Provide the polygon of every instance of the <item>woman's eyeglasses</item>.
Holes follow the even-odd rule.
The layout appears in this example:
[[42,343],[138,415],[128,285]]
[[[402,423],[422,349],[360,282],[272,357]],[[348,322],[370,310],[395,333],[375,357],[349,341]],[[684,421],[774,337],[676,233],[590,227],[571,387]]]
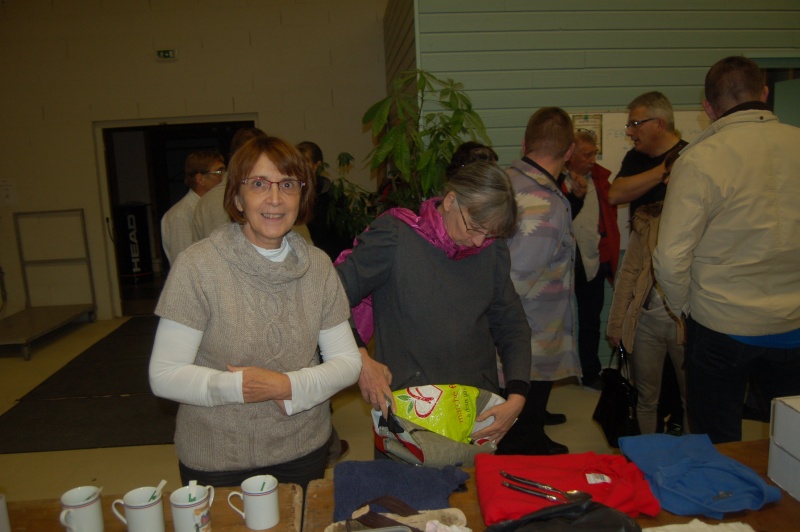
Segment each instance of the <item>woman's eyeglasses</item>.
[[271,181],[262,177],[251,177],[247,178],[243,178],[241,182],[249,190],[258,194],[263,194],[269,191],[273,185],[277,185],[280,193],[292,196],[300,194],[301,190],[306,185],[302,181],[294,179],[288,179],[280,181]]
[[471,227],[467,222],[467,221],[459,204],[457,206],[463,222],[465,226],[467,233],[473,236],[482,236],[487,239],[492,239],[499,238],[497,235],[491,234],[479,229]]

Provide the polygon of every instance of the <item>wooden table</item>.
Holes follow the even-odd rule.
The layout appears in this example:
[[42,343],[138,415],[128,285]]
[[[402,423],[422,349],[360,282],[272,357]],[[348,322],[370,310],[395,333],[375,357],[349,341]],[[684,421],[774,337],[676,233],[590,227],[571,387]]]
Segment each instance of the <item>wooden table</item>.
[[[12,532],[63,532],[64,528],[59,521],[61,506],[59,498],[28,501],[11,501],[7,503]],[[301,487],[295,484],[279,484],[279,493],[280,521],[278,525],[268,530],[278,532],[299,532],[301,526],[303,493]],[[248,531],[243,518],[228,505],[227,498],[232,491],[240,491],[240,488],[216,488],[211,511],[212,528],[214,532],[237,531]],[[115,499],[122,498],[122,494],[102,496],[103,513],[106,532],[126,532],[126,527],[112,511],[111,506]],[[173,531],[172,516],[169,501],[169,493],[164,492],[164,513],[167,532]],[[233,502],[241,508],[242,504],[240,499],[236,498]]]
[[[779,502],[767,505],[757,511],[746,511],[727,515],[721,522],[745,522],[758,531],[783,531],[800,529],[800,502],[782,490],[783,497]],[[303,532],[319,532],[332,522],[334,509],[333,480],[316,480],[309,484],[305,503]],[[757,473],[766,479],[769,448],[769,440],[729,443],[716,446],[721,454],[728,456],[750,467]],[[486,529],[478,504],[473,470],[468,470],[471,476],[467,483],[467,492],[453,493],[450,498],[451,506],[460,508],[467,518],[468,525],[474,532],[480,532]],[[662,510],[655,518],[644,517],[636,519],[643,528],[674,524],[687,523],[696,518],[708,523],[717,523],[721,521],[699,516],[678,516]]]

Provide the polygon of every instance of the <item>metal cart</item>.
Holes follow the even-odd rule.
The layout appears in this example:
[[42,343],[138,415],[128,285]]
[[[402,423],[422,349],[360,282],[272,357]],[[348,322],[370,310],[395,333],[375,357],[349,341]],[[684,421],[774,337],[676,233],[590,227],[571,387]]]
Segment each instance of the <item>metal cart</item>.
[[[31,360],[31,342],[65,325],[86,314],[91,322],[96,319],[96,299],[90,260],[87,235],[83,209],[26,212],[17,212],[13,214],[23,282],[25,293],[26,309],[0,320],[0,345],[20,345],[23,359]],[[38,306],[32,305],[29,277],[30,269],[46,268],[60,265],[77,265],[84,268],[87,276],[91,302],[85,303]],[[77,250],[70,248],[69,252],[80,251],[79,256],[67,256],[27,258],[24,240],[26,236],[23,226],[25,220],[32,220],[37,223],[50,224],[56,239],[58,230],[68,230],[79,221],[82,250]],[[63,222],[55,227],[51,223]]]

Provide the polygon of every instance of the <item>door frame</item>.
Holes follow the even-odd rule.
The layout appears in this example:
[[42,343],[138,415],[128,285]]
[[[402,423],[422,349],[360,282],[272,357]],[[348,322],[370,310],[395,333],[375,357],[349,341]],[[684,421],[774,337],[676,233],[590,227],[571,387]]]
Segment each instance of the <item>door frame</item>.
[[97,173],[101,218],[100,222],[103,228],[103,251],[107,274],[109,292],[111,300],[111,307],[112,319],[123,316],[116,251],[113,239],[113,226],[114,214],[112,208],[111,193],[109,186],[104,134],[104,129],[146,127],[165,125],[177,125],[197,123],[252,121],[258,127],[258,115],[254,113],[236,113],[238,114],[205,115],[182,117],[157,118],[104,121],[96,121],[92,123],[95,147]]

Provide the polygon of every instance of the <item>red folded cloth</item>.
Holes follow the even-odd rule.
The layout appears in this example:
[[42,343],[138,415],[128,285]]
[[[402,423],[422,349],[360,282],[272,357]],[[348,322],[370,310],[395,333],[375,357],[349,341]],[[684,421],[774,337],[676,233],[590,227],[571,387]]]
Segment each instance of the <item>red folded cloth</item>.
[[540,482],[564,491],[578,490],[590,493],[595,501],[617,509],[633,517],[643,514],[654,517],[659,511],[660,506],[643,474],[636,465],[620,455],[600,455],[590,452],[581,454],[568,454],[551,456],[493,455],[485,454],[477,455],[475,460],[477,492],[482,515],[487,525],[511,519],[517,519],[527,514],[557,504],[545,499],[515,491],[501,485],[502,481],[520,485],[501,476],[500,471]]

